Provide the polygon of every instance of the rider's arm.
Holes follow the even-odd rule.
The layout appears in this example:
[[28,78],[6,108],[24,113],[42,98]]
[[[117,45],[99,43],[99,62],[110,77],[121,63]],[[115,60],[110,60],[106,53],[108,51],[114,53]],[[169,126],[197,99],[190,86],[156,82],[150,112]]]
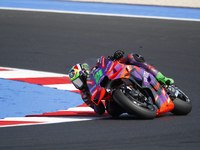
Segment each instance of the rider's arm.
[[89,92],[82,90],[81,91],[81,96],[83,100],[89,107],[94,108],[93,104],[90,99],[91,98],[90,94],[87,93]]

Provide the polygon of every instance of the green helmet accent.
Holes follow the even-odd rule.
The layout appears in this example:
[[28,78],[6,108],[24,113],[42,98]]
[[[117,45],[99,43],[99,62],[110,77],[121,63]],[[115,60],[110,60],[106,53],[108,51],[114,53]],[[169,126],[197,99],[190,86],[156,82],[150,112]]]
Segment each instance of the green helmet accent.
[[80,76],[80,72],[79,74],[80,70],[76,69],[74,65],[70,70],[69,73],[69,77],[71,82],[72,81],[76,79]]

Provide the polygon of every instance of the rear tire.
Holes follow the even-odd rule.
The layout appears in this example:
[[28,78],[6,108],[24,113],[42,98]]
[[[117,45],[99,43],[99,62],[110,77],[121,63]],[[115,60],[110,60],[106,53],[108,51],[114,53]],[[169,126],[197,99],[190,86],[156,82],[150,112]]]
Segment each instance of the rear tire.
[[133,101],[128,98],[120,89],[118,89],[114,91],[112,96],[115,101],[122,107],[127,111],[127,113],[135,115],[140,118],[145,119],[152,119],[156,117],[156,115],[157,107],[155,105],[151,105],[150,108],[145,108],[138,105],[136,101]]
[[[192,108],[192,106],[191,102],[187,96],[179,89],[180,95],[176,98],[173,100],[174,106],[174,108],[171,112],[176,115],[186,115],[191,112]],[[181,97],[179,96],[182,95]]]

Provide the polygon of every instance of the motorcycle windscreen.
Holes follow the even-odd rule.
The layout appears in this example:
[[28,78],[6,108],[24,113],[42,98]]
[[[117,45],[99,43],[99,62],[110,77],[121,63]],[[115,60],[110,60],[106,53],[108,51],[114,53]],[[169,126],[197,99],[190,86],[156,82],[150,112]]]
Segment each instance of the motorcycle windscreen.
[[84,62],[88,64],[90,69],[91,69],[95,66],[97,66],[97,60],[99,59],[95,58],[90,58],[84,61]]

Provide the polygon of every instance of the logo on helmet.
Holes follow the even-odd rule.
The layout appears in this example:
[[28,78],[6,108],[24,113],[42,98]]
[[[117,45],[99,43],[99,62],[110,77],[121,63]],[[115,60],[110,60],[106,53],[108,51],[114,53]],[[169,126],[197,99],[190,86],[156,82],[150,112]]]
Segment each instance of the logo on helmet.
[[70,74],[69,72],[69,77],[72,78],[73,78],[75,74],[74,70],[71,70]]
[[74,68],[75,69],[70,70],[69,75],[71,81],[75,80],[79,75],[79,70]]

